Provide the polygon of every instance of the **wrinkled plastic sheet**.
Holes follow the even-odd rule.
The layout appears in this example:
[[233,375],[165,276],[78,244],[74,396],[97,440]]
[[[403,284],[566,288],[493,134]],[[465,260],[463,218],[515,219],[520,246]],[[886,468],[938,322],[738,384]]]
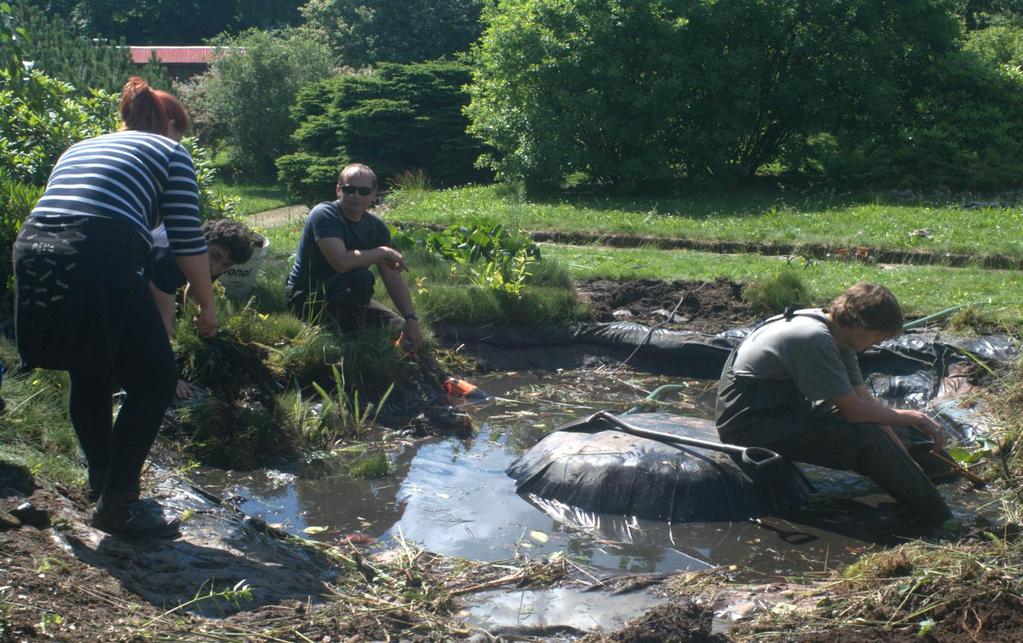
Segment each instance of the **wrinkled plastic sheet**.
[[[729,354],[751,331],[749,327],[732,329],[713,335],[691,331],[678,331],[646,326],[632,322],[584,323],[569,329],[563,327],[540,329],[505,326],[473,327],[442,326],[438,328],[438,334],[460,341],[512,348],[523,347],[564,346],[571,344],[603,346],[618,352],[626,351],[644,366],[669,375],[699,379],[718,379]],[[994,367],[1011,363],[1019,357],[1019,347],[1008,335],[958,337],[925,330],[908,332],[867,351],[860,356],[861,367],[877,396],[895,405],[922,408],[940,397],[950,369],[957,365],[979,363]]]
[[[680,446],[622,432],[602,420],[587,419],[564,427],[548,435],[509,467],[508,474],[515,479],[517,493],[560,501],[583,510],[676,522],[734,521],[781,513],[803,504],[813,492],[812,486],[790,462],[783,461],[767,469],[759,470],[740,463],[738,458],[722,452],[698,447]],[[709,441],[718,442],[714,424],[707,420],[664,414],[636,414],[627,416],[629,423],[641,428]]]

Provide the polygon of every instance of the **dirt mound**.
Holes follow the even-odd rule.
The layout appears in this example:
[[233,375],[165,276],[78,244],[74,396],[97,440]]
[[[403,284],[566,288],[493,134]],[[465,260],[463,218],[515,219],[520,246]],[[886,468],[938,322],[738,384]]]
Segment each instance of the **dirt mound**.
[[711,633],[712,617],[711,611],[692,603],[676,604],[669,603],[655,607],[640,618],[618,631],[600,639],[606,641],[638,643],[657,643],[664,642],[687,643],[718,643],[730,641],[728,637]]
[[595,317],[598,321],[630,321],[648,325],[663,324],[662,328],[714,333],[754,322],[758,315],[741,297],[741,285],[724,279],[706,282],[676,280],[669,282],[648,279],[630,280],[615,280],[595,278],[581,281],[577,285],[577,291],[581,299],[590,303]]

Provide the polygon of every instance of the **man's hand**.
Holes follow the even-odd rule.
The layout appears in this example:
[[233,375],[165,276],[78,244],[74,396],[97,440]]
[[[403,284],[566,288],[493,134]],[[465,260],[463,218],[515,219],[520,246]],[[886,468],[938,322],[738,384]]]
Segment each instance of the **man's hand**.
[[943,448],[946,440],[943,432],[939,424],[923,412],[911,410],[903,410],[899,413],[912,419],[911,425],[926,435],[932,438],[934,442],[936,450]]
[[206,338],[214,337],[217,329],[217,320],[214,306],[199,307],[199,314],[194,321],[196,329],[199,335]]
[[389,268],[395,271],[400,272],[408,269],[407,267],[404,256],[399,252],[387,246],[382,246],[378,248],[383,256],[381,261]]
[[422,338],[421,329],[418,320],[414,319],[410,319],[405,322],[404,335],[405,341],[408,347],[407,350],[412,353],[418,353],[422,345]]
[[189,383],[180,379],[177,382],[175,393],[176,397],[180,399],[186,399],[192,396],[195,391],[194,387]]

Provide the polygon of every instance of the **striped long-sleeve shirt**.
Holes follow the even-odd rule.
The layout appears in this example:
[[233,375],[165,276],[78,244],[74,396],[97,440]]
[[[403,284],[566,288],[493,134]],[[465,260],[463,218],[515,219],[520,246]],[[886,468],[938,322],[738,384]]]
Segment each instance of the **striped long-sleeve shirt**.
[[44,194],[30,216],[38,222],[58,224],[70,218],[91,217],[127,222],[150,248],[154,245],[150,230],[163,222],[171,248],[175,255],[199,255],[207,250],[200,220],[198,189],[193,162],[187,150],[174,140],[160,135],[135,131],[122,131],[81,141],[66,150],[53,169]]

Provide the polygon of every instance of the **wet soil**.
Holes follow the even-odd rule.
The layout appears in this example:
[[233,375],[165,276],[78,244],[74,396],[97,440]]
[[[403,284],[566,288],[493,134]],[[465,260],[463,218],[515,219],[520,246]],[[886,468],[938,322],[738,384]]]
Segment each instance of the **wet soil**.
[[654,608],[641,617],[620,630],[607,636],[603,635],[589,636],[582,640],[588,643],[608,642],[651,643],[673,642],[680,643],[724,643],[733,639],[711,632],[713,615],[710,610],[692,603],[676,604],[669,603]]
[[712,334],[754,322],[759,314],[742,299],[742,285],[725,279],[707,282],[678,280],[669,282],[648,279],[618,280],[595,278],[577,282],[577,292],[582,300],[590,303],[596,321],[628,321],[675,330],[699,331]]

